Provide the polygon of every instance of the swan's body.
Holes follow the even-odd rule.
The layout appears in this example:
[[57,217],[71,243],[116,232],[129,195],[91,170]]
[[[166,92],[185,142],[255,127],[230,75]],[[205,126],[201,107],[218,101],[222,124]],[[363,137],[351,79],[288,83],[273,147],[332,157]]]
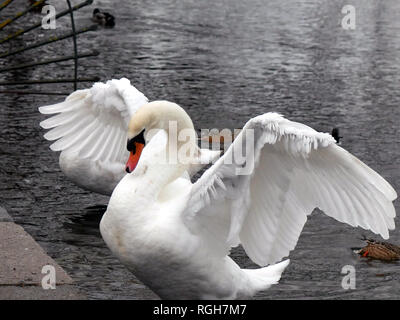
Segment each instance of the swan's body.
[[185,224],[183,217],[190,195],[192,184],[186,174],[168,183],[171,177],[175,176],[174,166],[159,164],[153,153],[163,148],[166,138],[160,135],[158,143],[153,139],[142,154],[141,161],[133,173],[125,176],[114,190],[107,209],[100,223],[101,234],[112,252],[142,281],[162,298],[173,299],[228,299],[249,297],[259,290],[267,288],[278,281],[283,270],[288,264],[288,260],[276,266],[261,269],[265,276],[262,280],[253,271],[243,270],[228,256],[221,257],[218,251],[210,251],[209,243],[204,238],[192,233]]
[[[397,196],[395,191],[381,176],[336,144],[331,135],[318,132],[302,124],[290,121],[275,113],[267,113],[249,120],[227,151],[193,184],[188,177],[206,153],[191,141],[188,145],[192,151],[186,163],[180,158],[175,162],[165,160],[172,151],[183,147],[182,143],[172,139],[168,123],[176,120],[178,130],[194,131],[192,122],[183,109],[176,105],[163,101],[143,104],[135,111],[126,127],[130,154],[126,174],[113,191],[107,210],[100,224],[101,233],[110,250],[143,282],[162,298],[198,299],[209,298],[245,298],[278,282],[289,260],[276,264],[294,248],[309,214],[317,207],[336,220],[374,231],[388,239],[390,229],[394,229],[395,211],[392,202]],[[243,270],[228,256],[230,248],[242,244],[249,257],[260,266],[271,266],[253,270]],[[239,159],[243,150],[247,150],[244,162]]]
[[[155,171],[153,175],[126,175],[117,186],[109,203],[106,214],[104,215],[100,225],[101,234],[110,249],[128,268],[139,279],[162,298],[171,299],[229,299],[250,297],[259,290],[268,288],[272,283],[277,283],[283,270],[288,264],[288,260],[277,266],[268,267],[263,271],[267,277],[261,280],[239,267],[230,257],[215,257],[203,239],[190,232],[182,220],[182,214],[188,197],[191,184],[189,180],[180,177],[162,191],[168,194],[168,200],[158,200],[154,193],[150,193],[143,187],[158,181],[151,178],[157,176]],[[139,201],[132,208],[132,199],[144,199]]]

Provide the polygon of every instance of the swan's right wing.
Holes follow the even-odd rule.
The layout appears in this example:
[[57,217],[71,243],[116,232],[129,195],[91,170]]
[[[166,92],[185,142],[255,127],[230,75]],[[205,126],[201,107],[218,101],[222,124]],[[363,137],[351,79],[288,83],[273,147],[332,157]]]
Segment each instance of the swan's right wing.
[[[129,79],[123,78],[119,80],[111,80],[106,83],[97,82],[89,89],[75,91],[62,102],[57,104],[40,107],[39,111],[43,114],[49,114],[54,115],[39,124],[45,129],[51,129],[43,136],[48,140],[57,140],[49,147],[54,151],[67,151],[67,154],[73,154],[73,159],[68,159],[68,163],[79,162],[81,167],[87,167],[84,172],[71,171],[70,178],[74,173],[79,175],[73,181],[81,185],[87,179],[81,176],[88,173],[90,165],[97,166],[114,171],[113,167],[117,165],[122,175],[124,171],[124,165],[129,155],[126,149],[127,129],[130,118],[140,106],[144,105],[148,100],[143,94],[130,84]],[[92,181],[92,185],[96,185],[96,181]]]
[[[250,120],[224,155],[197,180],[191,190],[183,218],[188,228],[206,242],[219,255],[226,255],[231,246],[241,243],[249,257],[259,265],[273,264],[286,256],[295,246],[309,214],[317,207],[336,220],[371,230],[385,238],[389,236],[388,229],[394,229],[395,210],[392,202],[397,196],[395,190],[378,174],[348,152],[335,144],[333,137],[325,133],[320,133],[305,125],[290,121],[275,113],[267,113]],[[237,161],[245,149],[247,153],[243,161]],[[254,147],[253,152],[245,146]]]

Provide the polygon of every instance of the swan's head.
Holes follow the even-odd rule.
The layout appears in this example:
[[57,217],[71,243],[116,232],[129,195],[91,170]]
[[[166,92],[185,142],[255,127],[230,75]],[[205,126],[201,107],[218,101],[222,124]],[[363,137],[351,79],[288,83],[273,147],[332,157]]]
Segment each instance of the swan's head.
[[[130,156],[126,165],[126,171],[129,173],[135,169],[140,157],[142,151],[146,144],[158,130],[165,130],[168,134],[170,144],[172,140],[177,144],[173,147],[177,150],[185,141],[180,141],[179,139],[170,139],[170,135],[180,135],[181,132],[185,131],[195,135],[194,126],[188,114],[177,104],[166,101],[154,101],[140,107],[132,117],[128,126],[128,137],[127,148],[130,153]],[[192,142],[194,149],[197,148],[197,143],[195,146]],[[196,141],[196,139],[188,139],[191,141]]]

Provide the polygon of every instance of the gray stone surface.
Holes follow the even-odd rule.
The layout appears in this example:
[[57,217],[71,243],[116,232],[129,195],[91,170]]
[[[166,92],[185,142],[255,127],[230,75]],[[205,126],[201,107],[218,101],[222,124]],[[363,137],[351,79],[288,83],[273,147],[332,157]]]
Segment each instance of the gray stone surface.
[[55,267],[57,284],[71,284],[72,280],[60,266],[51,258],[43,250],[30,235],[25,232],[23,228],[11,222],[2,222],[0,226],[0,284],[7,285],[41,285],[41,281],[43,277],[42,270],[43,266],[47,265],[51,265]]
[[56,286],[56,289],[51,289],[45,290],[41,287],[35,286],[0,286],[0,299],[3,300],[80,300],[85,299],[85,296],[78,291],[73,285],[64,285]]
[[[20,226],[10,221],[6,222],[6,214],[3,210],[1,217],[5,220],[0,221],[0,300],[9,299],[22,299],[26,300],[41,299],[61,300],[68,299],[86,299],[85,295],[79,292],[73,284],[72,280],[66,272],[50,257],[45,252],[33,238]],[[42,268],[47,265],[54,266],[56,278],[56,289],[42,289],[42,279],[47,275],[47,271],[42,274]]]

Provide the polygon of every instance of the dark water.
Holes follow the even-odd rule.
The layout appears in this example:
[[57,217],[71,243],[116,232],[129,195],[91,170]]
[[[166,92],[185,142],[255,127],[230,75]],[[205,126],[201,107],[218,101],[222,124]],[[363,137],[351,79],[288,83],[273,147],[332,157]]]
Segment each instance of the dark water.
[[[178,103],[188,110],[197,128],[240,128],[249,118],[268,111],[278,111],[293,120],[303,122],[319,130],[328,131],[338,125],[344,138],[343,146],[383,175],[399,192],[400,188],[399,108],[400,54],[400,2],[396,0],[351,1],[356,8],[356,30],[343,30],[340,23],[343,16],[340,11],[347,1],[254,0],[246,1],[147,1],[99,1],[78,13],[77,26],[88,25],[92,10],[96,6],[110,10],[116,17],[116,28],[106,30],[102,29],[79,37],[80,52],[98,48],[102,52],[98,58],[81,60],[79,70],[81,76],[98,76],[103,80],[126,76],[151,99],[167,99]],[[17,223],[21,224],[76,281],[79,287],[92,299],[143,299],[155,297],[113,258],[101,239],[98,229],[99,213],[86,207],[107,203],[107,198],[81,190],[66,179],[58,168],[58,155],[48,149],[49,143],[43,140],[39,122],[45,118],[37,112],[37,107],[59,101],[62,97],[30,95],[1,94],[0,123],[0,203],[6,207]],[[368,232],[343,225],[321,214],[313,214],[305,226],[296,248],[290,255],[291,262],[278,285],[256,297],[263,299],[327,299],[398,299],[400,295],[400,263],[369,262],[356,256],[349,248],[363,245],[361,235],[373,236]],[[72,62],[65,62],[56,66],[47,66],[0,74],[1,81],[12,80],[72,77]],[[41,49],[37,49],[5,59],[0,59],[2,65],[22,63],[72,53],[72,41],[66,41]],[[349,264],[356,267],[356,289],[346,291],[341,288],[341,268]],[[39,29],[10,44],[1,46],[1,52],[55,33]],[[40,19],[38,15],[31,14],[0,32],[1,38],[24,24]],[[240,249],[235,249],[232,254],[241,266],[253,266]],[[71,85],[42,85],[42,90],[71,91]],[[57,26],[57,34],[68,31],[69,20],[64,17]],[[400,232],[396,230],[391,233],[391,240],[400,244]],[[11,6],[0,13],[1,19],[15,12]],[[51,1],[59,11],[65,8],[64,1]],[[26,1],[16,0],[16,4],[24,6]],[[81,89],[90,84],[80,84]]]

